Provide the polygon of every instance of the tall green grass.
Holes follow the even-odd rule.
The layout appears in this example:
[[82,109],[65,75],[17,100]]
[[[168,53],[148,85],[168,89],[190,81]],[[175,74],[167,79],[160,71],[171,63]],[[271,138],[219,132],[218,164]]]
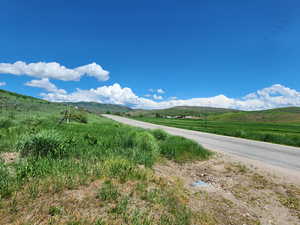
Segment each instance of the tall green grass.
[[22,157],[28,156],[41,157],[45,157],[47,156],[55,158],[60,158],[67,154],[69,150],[68,142],[64,139],[64,138],[58,131],[52,130],[42,130],[42,131],[36,134],[25,135],[20,138],[16,145],[16,150],[19,151]]
[[43,180],[53,180],[49,186],[49,189],[58,190],[64,187],[70,188],[101,177],[105,177],[113,179],[117,179],[123,182],[129,179],[143,180],[146,176],[146,171],[139,169],[138,165],[151,168],[160,157],[163,157],[180,162],[195,160],[207,159],[210,153],[195,142],[183,138],[171,136],[160,130],[149,131],[120,124],[112,121],[108,119],[89,114],[88,123],[73,122],[68,124],[58,124],[57,117],[53,116],[46,117],[21,118],[15,120],[11,123],[5,122],[6,126],[5,131],[1,133],[5,138],[9,137],[4,145],[0,145],[0,147],[4,152],[8,146],[11,151],[16,151],[20,152],[20,160],[10,165],[6,165],[2,162],[0,166],[0,196],[7,197],[28,183],[38,179]]
[[173,159],[177,162],[181,162],[180,163],[188,161],[199,160],[208,159],[211,155],[212,153],[204,148],[194,141],[182,137],[176,136],[169,136],[166,140],[162,141],[160,145],[162,155],[169,159]]

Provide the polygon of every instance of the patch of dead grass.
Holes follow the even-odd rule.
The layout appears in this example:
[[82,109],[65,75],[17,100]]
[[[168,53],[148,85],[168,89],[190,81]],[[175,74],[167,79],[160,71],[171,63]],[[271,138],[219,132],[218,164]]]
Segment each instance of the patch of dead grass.
[[21,155],[17,152],[3,152],[5,153],[0,153],[0,159],[2,159],[6,165],[7,164],[8,164],[16,162],[19,159],[19,155]]

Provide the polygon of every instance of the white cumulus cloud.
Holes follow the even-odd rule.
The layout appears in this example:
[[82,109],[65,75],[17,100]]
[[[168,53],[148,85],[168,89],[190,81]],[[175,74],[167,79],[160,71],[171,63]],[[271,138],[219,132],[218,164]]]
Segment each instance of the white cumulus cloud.
[[147,90],[152,93],[154,93],[155,92],[159,94],[163,94],[166,92],[164,90],[160,88],[158,89],[151,89],[153,88]]
[[162,94],[164,94],[166,92],[162,89],[157,89],[157,93]]
[[146,98],[137,96],[129,87],[122,88],[118,83],[110,86],[105,86],[94,89],[85,90],[77,89],[75,92],[67,94],[61,93],[54,93],[42,94],[44,99],[52,101],[91,101],[103,103],[108,103],[126,105],[135,108],[155,109],[166,108],[177,106],[200,106],[213,107],[228,108],[244,110],[259,110],[279,107],[296,106],[300,106],[300,92],[278,84],[259,90],[254,93],[251,93],[241,98],[230,98],[222,94],[216,96],[205,98],[177,99],[164,100],[159,102]]
[[46,99],[52,101],[64,102],[65,101],[75,101],[73,102],[84,101],[106,103],[126,105],[132,105],[130,106],[138,105],[141,98],[135,95],[130,88],[123,88],[117,83],[110,86],[104,86],[94,89],[85,90],[77,89],[75,92],[68,94],[53,93],[43,94],[41,95]]
[[0,82],[0,86],[5,86],[6,84],[6,82]]
[[66,91],[63,89],[58,89],[55,84],[51,83],[48,78],[44,78],[40,80],[32,80],[28,82],[25,83],[26,86],[28,86],[42,88],[50,92],[61,94],[66,94]]
[[99,64],[93,63],[86,65],[81,66],[73,69],[68,68],[56,62],[48,62],[50,63],[43,62],[31,63],[27,64],[21,61],[18,61],[14,63],[0,63],[0,73],[4,74],[21,75],[25,75],[38,78],[47,78],[60,80],[67,81],[78,81],[83,76],[91,76],[96,78],[99,80],[104,81],[109,79],[109,72],[103,69]]
[[153,99],[158,100],[162,100],[163,98],[164,97],[154,94],[153,97]]

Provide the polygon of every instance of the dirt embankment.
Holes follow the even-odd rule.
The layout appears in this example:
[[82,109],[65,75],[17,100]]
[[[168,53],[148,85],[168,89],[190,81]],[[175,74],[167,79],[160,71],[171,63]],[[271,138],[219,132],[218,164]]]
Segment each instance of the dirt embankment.
[[[216,217],[218,221],[224,221],[224,224],[251,224],[274,225],[296,225],[300,224],[300,186],[296,180],[294,183],[284,180],[282,176],[275,176],[249,164],[242,164],[228,156],[218,154],[211,160],[203,162],[192,163],[188,163],[180,165],[176,163],[168,161],[155,167],[156,174],[165,178],[171,183],[181,181],[183,185],[190,194],[189,204],[193,209],[198,210],[200,208],[208,213],[212,214]],[[200,180],[209,185],[195,187],[190,184]]]

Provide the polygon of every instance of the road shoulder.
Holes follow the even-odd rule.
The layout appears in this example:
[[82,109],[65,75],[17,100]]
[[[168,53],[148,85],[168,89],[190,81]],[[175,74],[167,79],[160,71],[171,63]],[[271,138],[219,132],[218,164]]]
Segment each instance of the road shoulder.
[[[156,174],[163,177],[171,183],[180,181],[190,194],[190,206],[196,210],[200,208],[207,211],[208,214],[215,213],[219,220],[230,222],[230,218],[222,218],[222,212],[228,216],[229,215],[240,220],[242,224],[249,224],[256,220],[262,224],[283,225],[300,224],[300,186],[285,182],[282,178],[263,171],[252,165],[244,164],[234,160],[230,157],[222,154],[217,154],[213,159],[206,161],[182,164],[178,164],[170,161],[167,161],[155,167]],[[197,181],[201,181],[208,185],[195,187],[192,184]]]

